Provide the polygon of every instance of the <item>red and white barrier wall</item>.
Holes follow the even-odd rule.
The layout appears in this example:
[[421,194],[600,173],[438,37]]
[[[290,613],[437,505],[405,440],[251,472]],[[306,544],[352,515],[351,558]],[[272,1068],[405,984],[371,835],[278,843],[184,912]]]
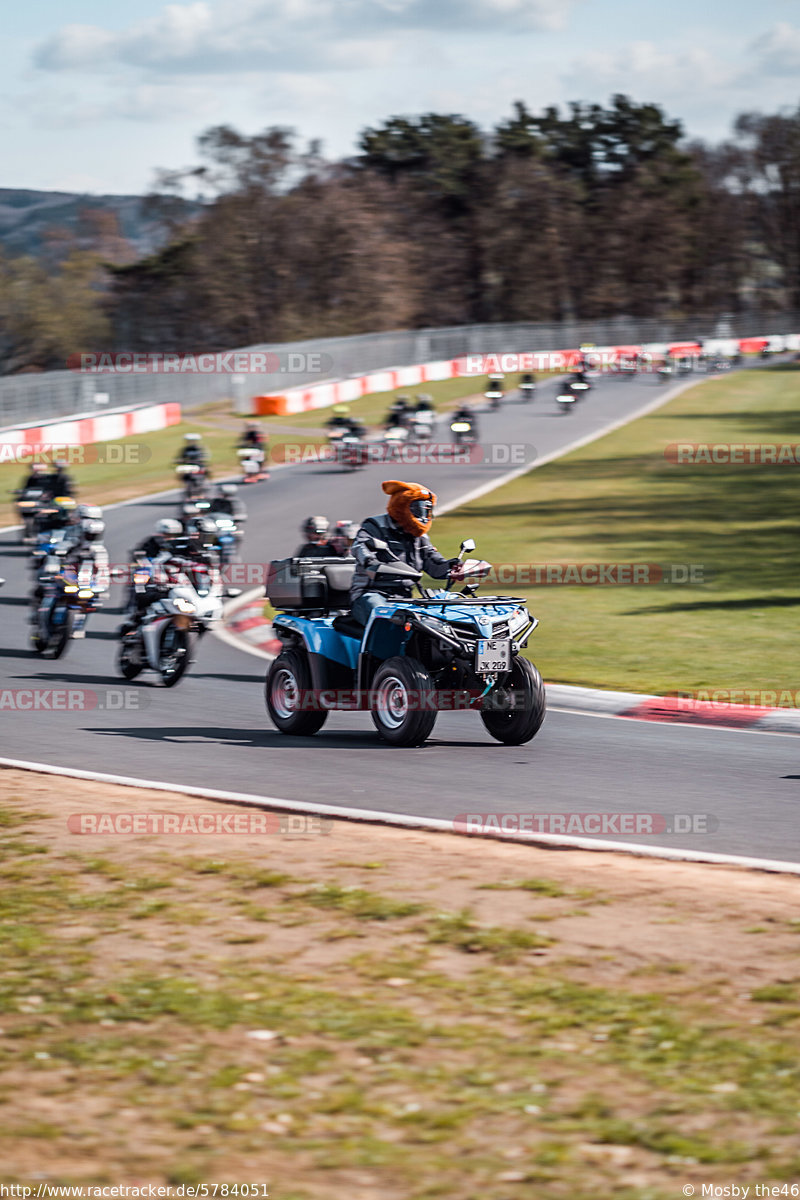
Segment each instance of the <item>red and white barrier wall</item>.
[[[665,356],[690,356],[702,352],[699,342],[681,342],[599,347],[521,354],[478,354],[430,363],[391,369],[348,379],[289,389],[284,392],[253,397],[252,415],[290,415],[352,401],[369,394],[392,391],[398,388],[416,386],[423,383],[472,375],[478,377],[492,370],[513,373],[529,370],[569,370],[579,356],[606,366],[632,355],[648,355],[655,359]],[[769,335],[739,339],[729,338],[706,339],[701,347],[704,353],[727,356],[758,353],[764,349],[774,352],[800,349],[800,334],[794,335]]]
[[43,425],[0,430],[0,463],[3,458],[3,452],[8,450],[8,456],[14,457],[14,448],[32,446],[61,446],[86,445],[110,441],[164,429],[181,421],[181,406],[177,403],[167,403],[93,416],[79,417]]

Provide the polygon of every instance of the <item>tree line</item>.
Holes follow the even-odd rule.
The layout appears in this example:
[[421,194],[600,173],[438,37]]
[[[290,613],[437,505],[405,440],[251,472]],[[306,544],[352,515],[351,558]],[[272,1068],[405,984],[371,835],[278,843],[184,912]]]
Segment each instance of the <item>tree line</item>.
[[[582,320],[619,315],[672,319],[712,313],[800,308],[800,113],[741,114],[729,140],[717,145],[685,140],[683,126],[656,106],[616,95],[607,106],[578,103],[533,114],[522,101],[488,133],[463,116],[434,113],[391,119],[361,132],[356,155],[340,161],[325,160],[317,143],[303,148],[292,131],[276,127],[248,137],[225,125],[209,129],[198,140],[198,165],[186,171],[162,173],[144,208],[163,225],[164,245],[157,252],[133,261],[106,224],[90,248],[56,244],[51,261],[0,257],[0,371],[54,367],[75,350],[212,351],[237,346],[394,329],[492,322]],[[200,188],[206,202],[188,219],[185,196]]]

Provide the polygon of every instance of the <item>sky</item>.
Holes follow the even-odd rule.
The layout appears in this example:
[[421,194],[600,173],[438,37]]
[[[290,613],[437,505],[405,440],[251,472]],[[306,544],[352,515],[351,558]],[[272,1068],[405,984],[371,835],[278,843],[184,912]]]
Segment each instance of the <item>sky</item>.
[[730,135],[734,118],[742,111],[796,110],[800,104],[800,0],[672,1],[598,0],[190,0],[184,3],[142,0],[127,9],[96,0],[25,0],[5,15],[0,51],[0,186],[102,193],[140,193],[152,186],[157,168],[178,169],[197,164],[196,136],[212,125],[228,124],[249,135],[275,124],[295,129],[301,145],[317,137],[330,158],[354,153],[360,131],[393,116],[432,112],[461,113],[486,130],[509,114],[517,98],[534,111],[575,100],[605,104],[618,92],[661,105],[669,117],[681,119],[688,136],[718,141]]

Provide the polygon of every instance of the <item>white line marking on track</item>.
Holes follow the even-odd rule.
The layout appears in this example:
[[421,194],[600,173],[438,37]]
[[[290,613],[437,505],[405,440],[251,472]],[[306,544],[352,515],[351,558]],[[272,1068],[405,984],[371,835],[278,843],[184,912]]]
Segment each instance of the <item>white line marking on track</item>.
[[737,867],[774,873],[800,874],[800,863],[652,846],[583,837],[572,837],[525,831],[486,831],[470,834],[456,828],[451,821],[376,810],[351,808],[219,790],[55,766],[22,760],[0,758],[0,767],[15,769],[130,787],[169,792],[209,799],[217,802],[304,813],[374,824],[385,824],[397,827],[523,843],[536,846],[620,853],[671,861],[690,862]]

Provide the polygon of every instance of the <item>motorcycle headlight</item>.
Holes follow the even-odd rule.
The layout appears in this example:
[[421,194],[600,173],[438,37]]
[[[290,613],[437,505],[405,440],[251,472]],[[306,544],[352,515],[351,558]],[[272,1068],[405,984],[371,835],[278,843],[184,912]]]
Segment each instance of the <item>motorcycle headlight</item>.
[[463,422],[452,423],[450,429],[455,432],[468,432],[471,428],[470,424]]
[[77,586],[73,585],[64,585],[63,592],[72,594],[78,592]]
[[78,599],[90,599],[94,597],[94,593],[93,589],[83,588],[78,591]]

